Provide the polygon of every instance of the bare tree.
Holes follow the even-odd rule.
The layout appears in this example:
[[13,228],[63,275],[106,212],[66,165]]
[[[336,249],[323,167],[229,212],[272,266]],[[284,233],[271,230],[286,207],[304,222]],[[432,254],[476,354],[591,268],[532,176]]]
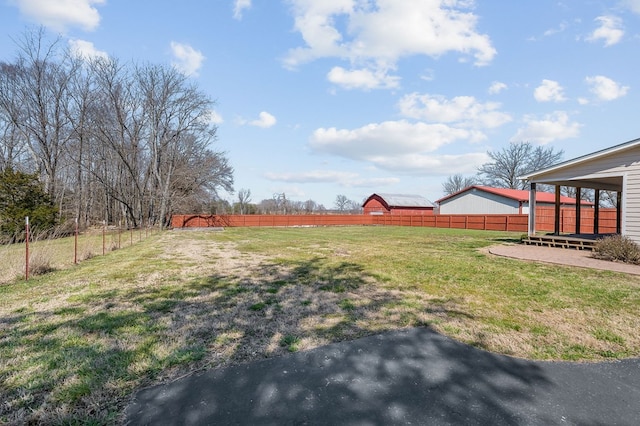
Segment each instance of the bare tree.
[[248,189],[244,189],[244,188],[239,190],[237,195],[238,199],[238,205],[240,210],[240,214],[245,214],[247,210],[248,205],[251,201],[251,191]]
[[149,175],[145,173],[144,119],[143,104],[138,88],[129,70],[116,59],[98,59],[90,64],[98,85],[97,95],[100,107],[94,119],[95,138],[93,151],[100,165],[93,172],[103,191],[104,201],[108,209],[111,200],[116,201],[124,218],[130,227],[138,227],[144,216],[144,207],[143,202],[147,197]]
[[336,209],[337,210],[341,212],[347,211],[350,205],[350,201],[346,195],[340,194],[338,195],[337,195],[335,200],[334,205]]
[[528,183],[524,181],[519,180],[518,177],[533,171],[542,169],[550,166],[560,161],[564,155],[564,151],[555,151],[552,147],[546,148],[541,146],[535,147],[530,142],[522,142],[518,143],[511,143],[498,152],[487,152],[492,161],[486,163],[479,167],[479,174],[481,181],[488,185],[502,188],[521,189],[526,189]]
[[600,194],[600,206],[602,207],[613,208],[617,207],[618,203],[617,192],[613,191],[601,191]]
[[313,200],[311,199],[304,201],[304,212],[308,214],[310,214],[316,211],[318,207],[317,203]]
[[272,198],[275,206],[276,213],[287,214],[288,211],[290,206],[288,205],[290,204],[288,199],[287,198],[285,193],[284,192],[282,193],[275,193]]
[[124,64],[114,58],[93,60],[74,56],[60,47],[59,38],[49,43],[42,28],[37,31],[28,32],[17,42],[18,54],[14,63],[0,63],[0,169],[10,167],[38,174],[50,198],[54,200],[62,213],[87,223],[91,220],[124,221],[133,228],[143,223],[166,224],[175,208],[202,208],[219,198],[218,190],[233,191],[233,172],[225,153],[211,150],[217,130],[210,120],[213,101],[185,76],[169,65],[138,65]]
[[13,89],[1,95],[0,103],[6,115],[20,135],[37,168],[37,172],[41,175],[47,194],[54,200],[59,201],[60,194],[55,191],[62,154],[62,146],[70,139],[67,117],[64,113],[68,90],[69,73],[61,59],[62,52],[58,39],[48,43],[43,27],[36,31],[26,32],[17,43],[19,50],[17,60],[12,66],[11,73],[5,75]]
[[453,194],[462,190],[463,189],[476,184],[478,180],[474,177],[466,177],[461,174],[455,174],[448,177],[446,181],[442,184],[442,188],[445,195]]
[[354,200],[349,200],[348,206],[348,210],[352,213],[356,214],[364,212],[363,211],[363,209],[362,204]]
[[276,201],[273,198],[269,199],[264,199],[257,205],[259,213],[264,214],[275,214],[278,212],[277,209],[277,205]]

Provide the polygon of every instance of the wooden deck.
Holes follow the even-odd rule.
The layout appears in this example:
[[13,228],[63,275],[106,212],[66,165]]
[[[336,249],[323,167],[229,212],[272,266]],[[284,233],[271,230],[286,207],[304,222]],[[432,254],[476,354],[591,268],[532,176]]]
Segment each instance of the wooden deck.
[[522,240],[524,244],[531,245],[551,247],[582,250],[593,250],[597,240],[611,234],[600,234],[596,235],[592,234],[583,234],[577,235],[542,235],[530,236]]

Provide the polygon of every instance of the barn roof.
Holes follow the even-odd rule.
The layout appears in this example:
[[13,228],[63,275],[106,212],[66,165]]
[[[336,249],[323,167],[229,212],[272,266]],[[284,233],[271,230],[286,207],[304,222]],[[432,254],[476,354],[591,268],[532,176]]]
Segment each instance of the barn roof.
[[[476,185],[472,185],[457,192],[444,197],[436,201],[436,203],[441,204],[442,202],[474,189],[522,202],[529,202],[529,191],[504,188],[498,188]],[[555,203],[555,193],[536,191],[536,203]],[[560,199],[561,204],[576,204],[576,199],[571,197],[561,196]],[[581,204],[586,205],[592,205],[593,203],[581,199]]]
[[405,194],[375,193],[368,197],[364,204],[366,204],[371,198],[378,198],[390,208],[394,207],[396,208],[400,207],[421,208],[433,208],[434,204],[427,199],[419,195]]

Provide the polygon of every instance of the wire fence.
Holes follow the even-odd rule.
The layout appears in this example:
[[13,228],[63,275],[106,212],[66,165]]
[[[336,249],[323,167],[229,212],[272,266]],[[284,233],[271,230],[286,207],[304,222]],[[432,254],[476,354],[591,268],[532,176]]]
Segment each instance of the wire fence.
[[0,285],[17,280],[27,280],[31,277],[56,270],[69,268],[81,262],[97,256],[104,255],[115,250],[132,246],[153,234],[158,232],[157,228],[148,227],[144,228],[129,229],[119,226],[111,226],[104,224],[80,231],[76,228],[70,231],[43,230],[31,229],[26,218],[24,232],[11,240],[19,242],[10,242],[0,245]]

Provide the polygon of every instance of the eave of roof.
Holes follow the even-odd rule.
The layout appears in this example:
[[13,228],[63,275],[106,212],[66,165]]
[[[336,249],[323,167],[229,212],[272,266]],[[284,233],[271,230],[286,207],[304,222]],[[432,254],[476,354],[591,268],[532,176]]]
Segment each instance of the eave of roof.
[[634,148],[640,145],[640,138],[639,138],[623,143],[604,149],[569,160],[557,164],[544,169],[534,171],[522,176],[518,177],[519,180],[531,180],[537,176],[543,175],[552,172],[578,164],[582,163],[619,152]]

